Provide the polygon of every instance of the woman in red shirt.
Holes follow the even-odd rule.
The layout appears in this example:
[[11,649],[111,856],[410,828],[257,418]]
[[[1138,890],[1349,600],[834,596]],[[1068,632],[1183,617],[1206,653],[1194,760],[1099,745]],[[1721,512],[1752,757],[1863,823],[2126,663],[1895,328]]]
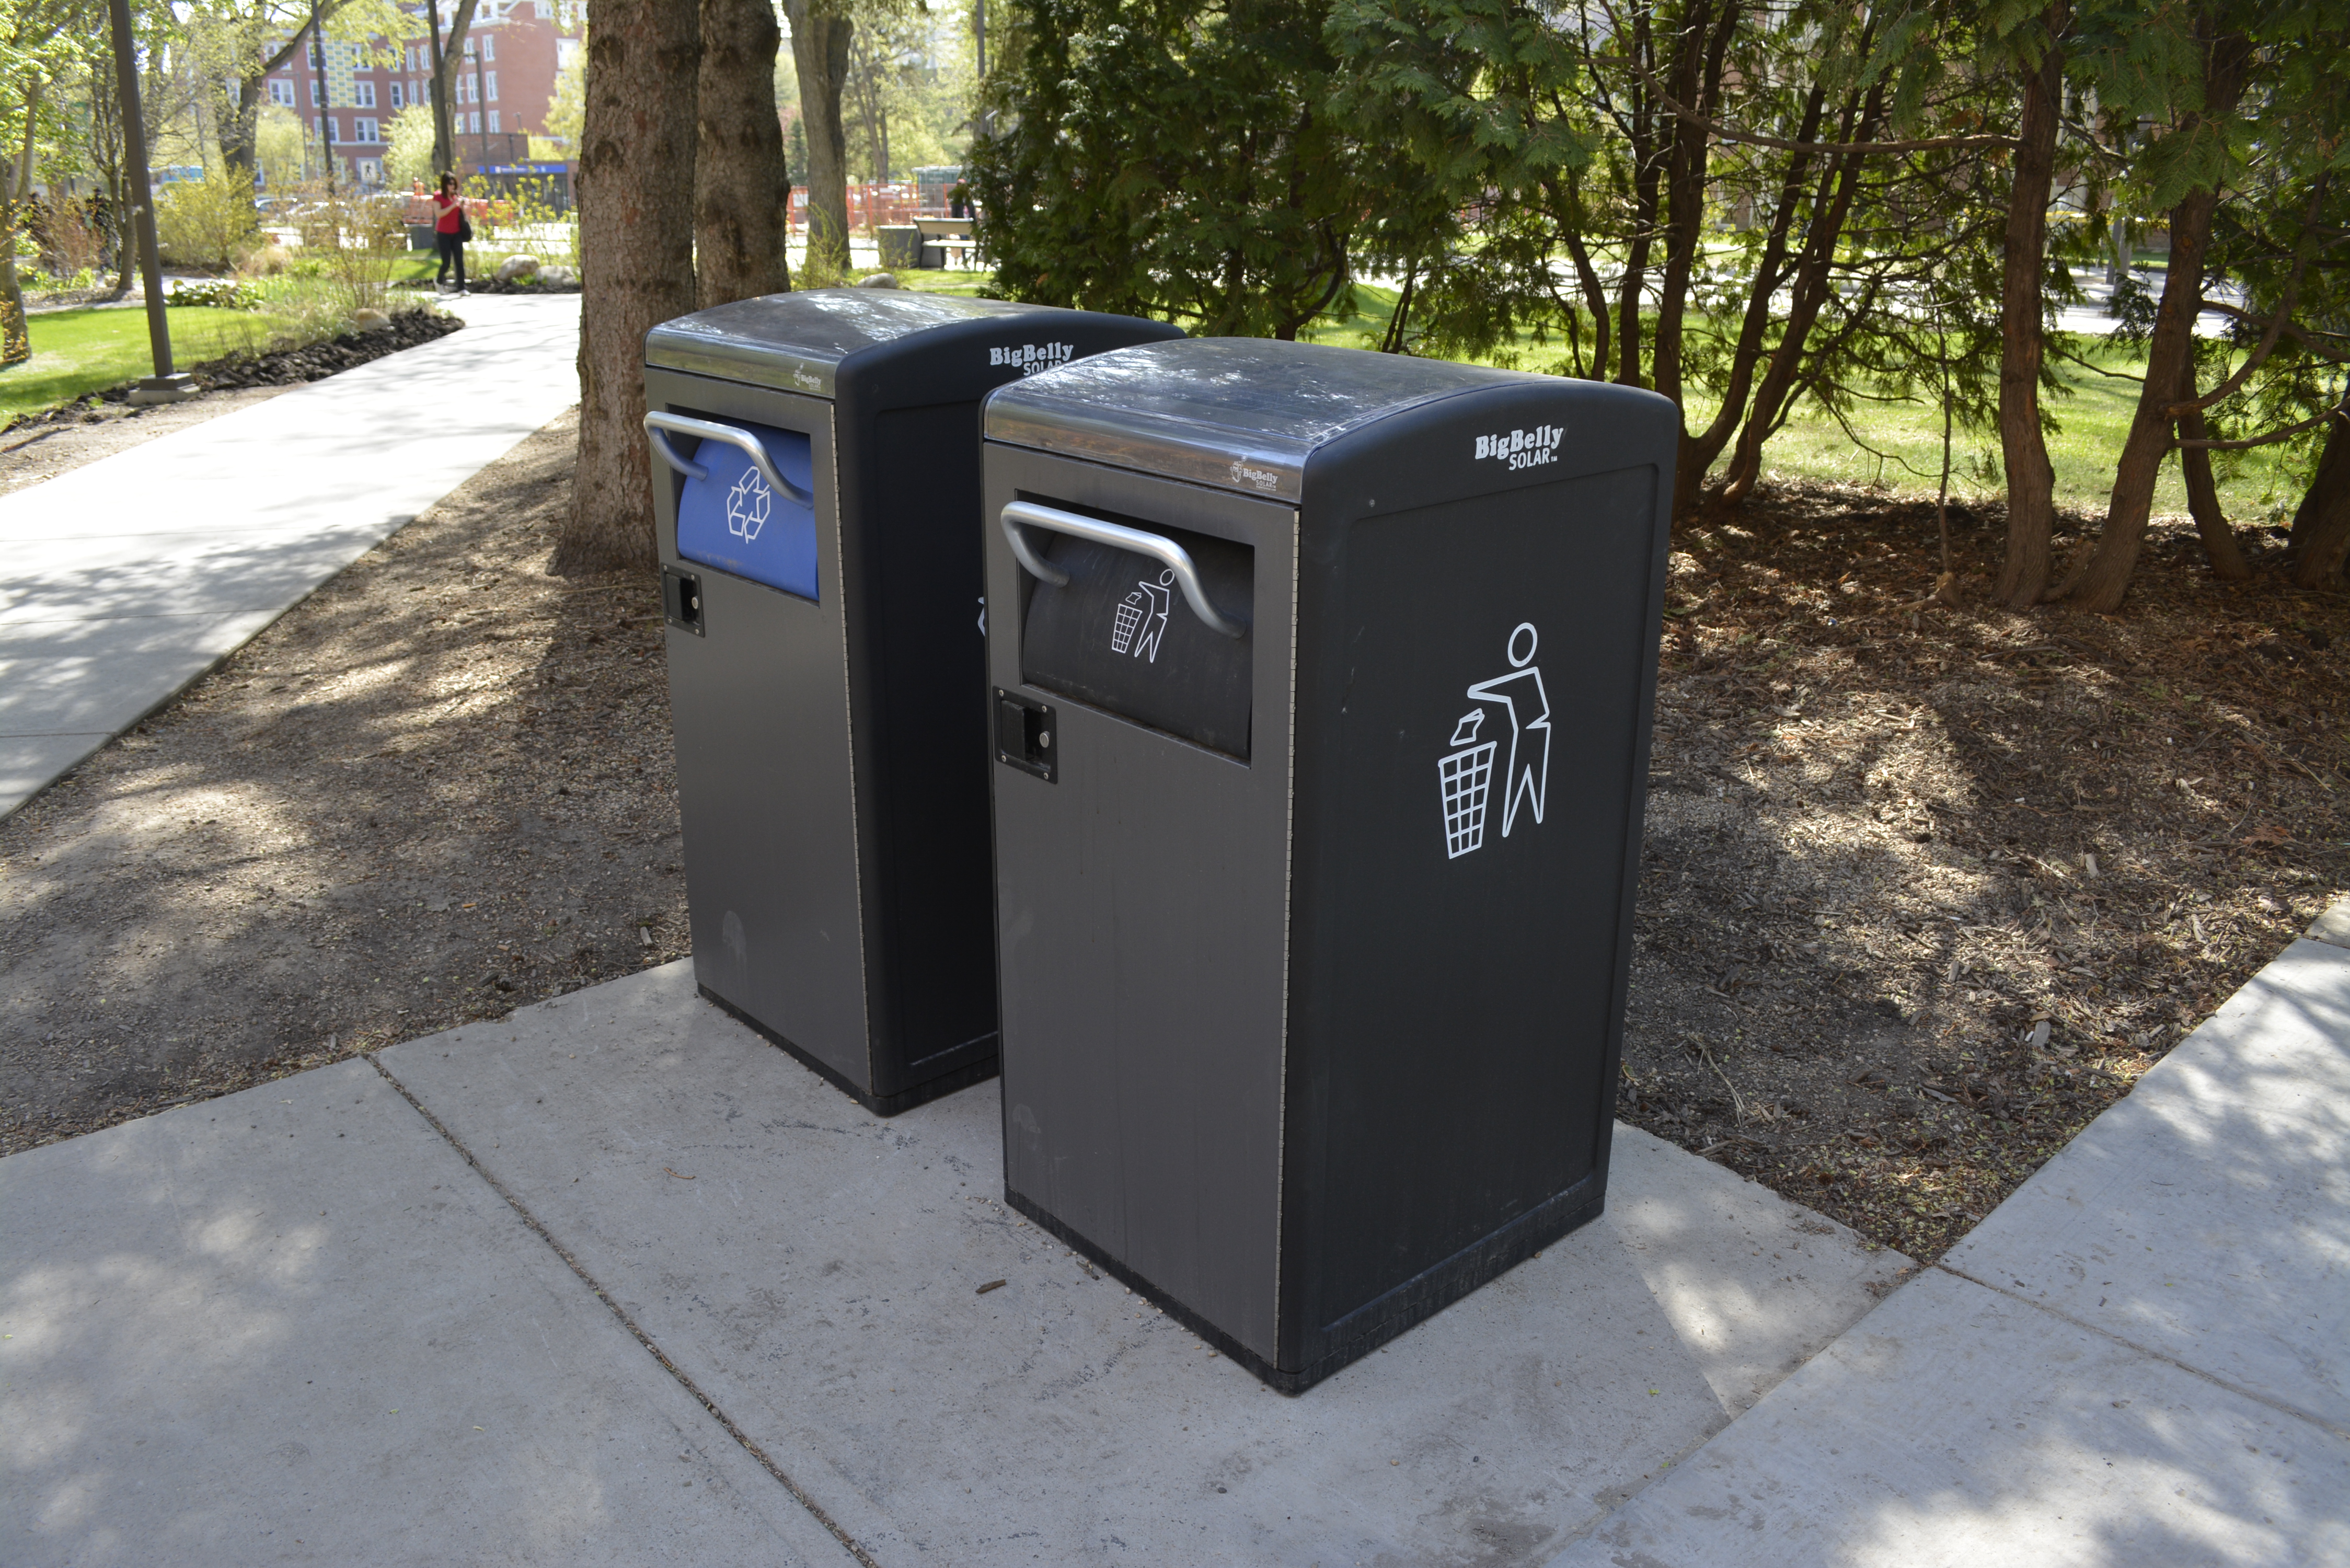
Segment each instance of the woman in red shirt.
[[458,182],[454,172],[444,172],[432,199],[435,220],[435,235],[439,259],[436,288],[444,287],[453,261],[456,274],[456,295],[466,295],[465,264],[461,233],[464,221],[463,202],[458,192]]

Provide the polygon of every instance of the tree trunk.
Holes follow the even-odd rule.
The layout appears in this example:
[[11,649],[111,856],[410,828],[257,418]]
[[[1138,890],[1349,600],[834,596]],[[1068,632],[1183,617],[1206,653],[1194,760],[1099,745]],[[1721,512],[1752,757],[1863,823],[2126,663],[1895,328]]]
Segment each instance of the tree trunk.
[[2327,437],[2311,483],[2297,508],[2288,538],[2288,551],[2297,555],[2304,546],[2309,535],[2332,495],[2338,491],[2350,490],[2350,418],[2336,417],[2327,425]]
[[[2252,574],[2219,499],[2209,449],[2183,446],[2178,453],[2190,510],[2216,576],[2230,581],[2248,581]],[[2199,409],[2178,417],[2178,431],[2182,441],[2209,440],[2208,423]],[[2178,401],[2192,401],[2198,395],[2191,344],[2179,384]]]
[[[1674,116],[1667,153],[1665,257],[1660,277],[1659,317],[1652,358],[1654,389],[1679,406],[1682,403],[1681,341],[1689,284],[1704,230],[1704,210],[1711,134],[1704,125],[1689,117]],[[1681,24],[1674,84],[1676,101],[1695,107],[1699,115],[1711,117],[1717,109],[1724,55],[1737,26],[1738,6],[1733,0],[1717,15],[1700,0],[1688,5]],[[1694,487],[1676,493],[1695,498]]]
[[32,196],[36,152],[37,113],[44,92],[43,83],[36,79],[26,89],[26,126],[22,153],[16,169],[14,199],[18,204],[28,202]]
[[[2140,399],[2116,468],[2108,514],[2095,551],[2077,582],[2067,586],[2068,597],[2093,613],[2111,613],[2120,607],[2141,549],[2161,464],[2171,446],[2176,421],[2167,411],[2180,387],[2192,383],[2193,327],[2202,302],[2202,275],[2219,191],[2210,188],[2190,191],[2173,210],[2166,282],[2149,345],[2147,370]],[[2228,37],[2207,43],[2203,109],[2182,124],[2177,134],[2192,137],[2202,125],[2230,118],[2241,95],[2249,47],[2239,37]]]
[[[1810,334],[1830,296],[1838,244],[1857,196],[1861,177],[1861,155],[1847,152],[1825,164],[1813,205],[1811,225],[1796,260],[1787,319],[1749,408],[1717,505],[1727,508],[1741,505],[1759,478],[1763,445],[1780,425],[1782,410],[1797,390]],[[1839,120],[1843,140],[1864,141],[1873,139],[1882,121],[1884,88],[1879,85],[1858,106],[1848,103]]]
[[[30,359],[32,353],[18,269],[15,263],[16,229],[25,206],[22,198],[6,202],[0,211],[5,221],[0,223],[0,244],[5,244],[5,256],[0,258],[0,366],[13,366]],[[11,185],[22,186],[23,164],[12,171]],[[29,147],[25,158],[29,162]]]
[[[1706,472],[1736,431],[1752,389],[1754,369],[1762,356],[1770,324],[1773,300],[1785,275],[1788,238],[1810,163],[1807,154],[1793,153],[1783,169],[1779,195],[1751,284],[1749,297],[1729,370],[1721,406],[1707,428],[1693,437],[1684,437],[1679,458],[1682,472],[1677,477],[1676,509],[1685,513],[1697,503]],[[1807,94],[1796,140],[1815,140],[1825,101],[1825,89],[1815,86]]]
[[2018,610],[2037,604],[2047,591],[2052,571],[2054,471],[2041,425],[2039,398],[2043,353],[2043,273],[2045,251],[2046,210],[2052,188],[2063,83],[2063,61],[2055,39],[2069,24],[2069,7],[2060,5],[2050,13],[2045,53],[2037,67],[2023,77],[2022,106],[2004,239],[1999,421],[2007,492],[2007,549],[1996,597]]
[[[1639,311],[1645,291],[1645,276],[1659,215],[1662,160],[1656,143],[1656,118],[1659,112],[1645,86],[1633,88],[1634,101],[1625,131],[1634,168],[1633,210],[1625,265],[1618,287],[1617,385],[1646,387],[1641,373],[1642,325]],[[1646,67],[1655,67],[1651,7],[1643,3],[1635,7],[1631,55]]]
[[435,20],[433,27],[431,94],[435,127],[435,174],[453,170],[459,161],[459,144],[454,115],[455,82],[463,67],[463,46],[476,10],[476,0],[458,0],[445,36],[437,27],[437,0],[432,8]]
[[644,432],[643,340],[650,327],[693,309],[693,174],[697,130],[693,95],[676,87],[699,78],[699,0],[592,0],[577,176],[582,275],[579,441],[571,509],[548,566],[565,576],[618,568],[650,569],[657,561],[649,448]]
[[263,98],[266,90],[266,75],[239,75],[237,101],[230,107],[230,112],[221,117],[219,137],[224,163],[234,172],[250,176],[256,172],[257,126]]
[[845,134],[841,118],[841,94],[847,76],[853,20],[837,9],[839,0],[785,0],[808,151],[808,246],[803,270],[814,279],[830,283],[846,275],[849,266],[847,208],[846,192]]
[[789,193],[783,138],[774,91],[774,71],[782,36],[767,0],[702,0],[694,232],[697,309],[790,289],[786,246]]
[[2333,422],[2315,475],[2299,507],[2291,531],[2288,547],[2293,557],[2293,580],[2298,586],[2315,589],[2338,585],[2346,556],[2350,556],[2350,421],[2337,417]]
[[[224,119],[218,133],[224,162],[234,171],[249,176],[255,172],[258,118],[265,100],[268,76],[284,67],[307,41],[309,33],[305,28],[248,72],[238,77],[238,97],[232,114]],[[345,0],[334,0],[318,7],[321,18],[331,16],[340,8]]]

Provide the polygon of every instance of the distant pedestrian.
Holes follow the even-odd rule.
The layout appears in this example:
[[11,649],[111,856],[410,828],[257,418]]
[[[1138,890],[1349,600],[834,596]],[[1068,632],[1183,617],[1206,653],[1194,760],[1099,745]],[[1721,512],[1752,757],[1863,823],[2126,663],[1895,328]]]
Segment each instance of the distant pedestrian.
[[470,226],[458,189],[458,181],[454,172],[444,172],[432,199],[435,220],[435,234],[439,258],[436,289],[445,287],[452,262],[456,272],[455,294],[462,296],[467,294],[463,244],[471,237]]

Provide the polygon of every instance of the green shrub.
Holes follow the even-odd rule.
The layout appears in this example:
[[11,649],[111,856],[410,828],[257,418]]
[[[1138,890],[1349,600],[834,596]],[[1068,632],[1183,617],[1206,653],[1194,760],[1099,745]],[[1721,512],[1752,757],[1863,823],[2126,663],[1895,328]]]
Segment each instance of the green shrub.
[[229,278],[201,284],[182,283],[171,290],[170,300],[173,306],[197,306],[236,310],[260,310],[262,304],[260,296],[249,286]]
[[156,204],[159,245],[165,259],[179,265],[225,268],[234,265],[242,254],[258,244],[259,226],[251,176],[216,169],[199,181],[175,182],[162,189]]

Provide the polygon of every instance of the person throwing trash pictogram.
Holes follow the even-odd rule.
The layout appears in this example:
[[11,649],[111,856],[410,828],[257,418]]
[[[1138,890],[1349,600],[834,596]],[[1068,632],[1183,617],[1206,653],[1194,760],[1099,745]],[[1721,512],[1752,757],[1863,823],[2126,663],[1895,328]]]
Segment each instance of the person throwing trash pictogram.
[[1475,708],[1461,717],[1449,743],[1460,748],[1439,761],[1448,859],[1482,848],[1496,756],[1500,753],[1501,836],[1510,836],[1523,805],[1537,825],[1542,821],[1551,737],[1550,711],[1540,671],[1533,664],[1539,636],[1532,623],[1521,623],[1511,633],[1505,649],[1513,672],[1469,686],[1466,694],[1480,703],[1499,709],[1509,725],[1505,753],[1499,731],[1481,742],[1478,736],[1488,708]]
[[1110,646],[1114,653],[1145,658],[1147,662],[1154,663],[1169,621],[1174,576],[1171,569],[1162,573],[1157,583],[1139,579],[1137,586],[1115,608]]

